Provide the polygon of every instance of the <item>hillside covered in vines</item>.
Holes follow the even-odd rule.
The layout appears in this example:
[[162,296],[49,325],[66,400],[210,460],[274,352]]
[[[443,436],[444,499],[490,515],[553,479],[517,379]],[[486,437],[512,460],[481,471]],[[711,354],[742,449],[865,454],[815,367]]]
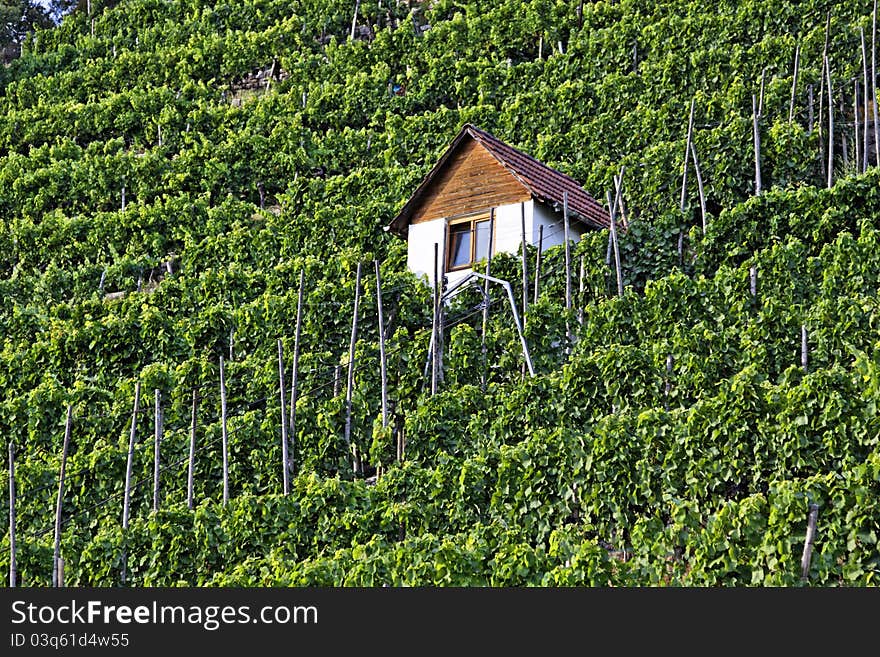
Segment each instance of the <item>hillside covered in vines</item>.
[[[14,456],[17,584],[51,586],[62,446],[70,427],[58,538],[67,586],[192,586],[876,586],[880,577],[880,173],[871,70],[876,8],[869,2],[659,0],[650,2],[251,0],[219,4],[188,0],[93,0],[24,40],[21,55],[0,70],[0,447]],[[607,229],[571,245],[573,304],[566,310],[564,249],[542,253],[541,278],[523,318],[536,376],[529,376],[506,299],[492,297],[484,333],[481,295],[469,289],[445,308],[441,381],[433,395],[426,367],[432,328],[432,290],[406,269],[406,244],[385,229],[464,123],[471,123],[574,178],[603,203],[621,172],[627,222],[619,243],[623,294],[618,289]],[[522,298],[521,253],[494,257],[491,269]],[[298,358],[295,409],[283,407],[278,352],[289,392],[293,352]],[[804,577],[802,555],[810,508],[819,508],[812,557]],[[284,491],[282,425],[289,428],[290,490]],[[379,337],[384,338],[388,400],[383,416]],[[10,569],[11,526],[0,542],[0,567]],[[537,252],[523,254],[534,276]]]

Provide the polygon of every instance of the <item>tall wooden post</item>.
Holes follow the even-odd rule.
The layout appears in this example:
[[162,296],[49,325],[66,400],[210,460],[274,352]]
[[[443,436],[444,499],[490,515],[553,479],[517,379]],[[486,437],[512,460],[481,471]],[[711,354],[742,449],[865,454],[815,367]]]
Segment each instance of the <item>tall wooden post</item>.
[[566,321],[566,353],[569,353],[572,339],[568,316],[571,308],[571,284],[570,223],[568,207],[568,198],[567,191],[563,191],[563,211],[564,233],[564,257],[565,279],[565,299]]
[[756,98],[753,93],[752,98],[753,141],[755,172],[755,194],[759,196],[762,192],[761,159],[760,153],[761,149],[759,121],[760,117],[757,108]]
[[698,185],[698,190],[700,202],[702,226],[702,232],[705,236],[707,229],[707,216],[706,201],[702,177],[696,150],[694,143],[692,141],[691,146],[691,150],[695,173]]
[[610,219],[611,230],[613,241],[618,296],[623,296],[622,267],[621,263],[617,230],[616,225],[616,220],[617,208],[619,204],[622,191],[622,182],[623,168],[622,166],[620,176],[616,181],[616,185],[617,189],[615,201],[613,201]]
[[350,39],[355,39],[356,33],[357,18],[360,6],[360,0],[356,0],[353,19],[352,18],[352,23],[350,33]]
[[815,541],[818,511],[818,505],[814,503],[809,505],[809,515],[801,564],[802,572],[802,580],[807,582],[809,574],[813,545]]
[[791,92],[788,120],[789,124],[793,121],[797,87],[799,70],[800,43],[798,43],[795,50],[793,70],[793,78]]
[[765,87],[766,68],[762,68],[760,81],[760,85],[757,110],[759,116],[763,116],[764,109]]
[[194,470],[196,431],[198,396],[197,389],[193,389],[192,396],[191,420],[187,478],[187,503],[188,509],[192,510],[194,506],[193,492]]
[[289,453],[288,469],[291,474],[295,473],[297,436],[296,417],[296,406],[298,399],[298,368],[301,340],[302,312],[304,289],[304,270],[300,270],[299,285],[297,300],[296,323],[294,341],[294,349],[292,369],[290,400],[289,438],[290,442]]
[[807,330],[805,325],[802,325],[801,330],[801,364],[803,369],[806,374],[808,370],[808,347]]
[[682,168],[682,181],[680,203],[680,208],[683,213],[686,207],[686,197],[688,161],[690,157],[690,148],[693,135],[693,126],[694,116],[695,98],[692,98],[690,105],[686,142]]
[[819,152],[820,170],[822,177],[827,179],[827,163],[825,149],[825,139],[827,136],[823,127],[824,117],[824,111],[827,58],[829,45],[831,12],[829,10],[826,15],[826,20],[824,42],[822,57],[822,73],[820,77],[819,104],[818,112],[819,122]]
[[756,266],[751,266],[749,270],[750,284],[750,293],[753,298],[756,298],[757,290],[757,270]]
[[383,428],[388,426],[387,372],[386,367],[385,338],[385,326],[383,309],[382,286],[379,261],[374,259],[374,264],[376,279],[377,309],[379,328],[380,370],[381,384],[381,401],[382,423]]
[[154,458],[153,481],[153,512],[158,511],[159,507],[160,473],[160,451],[163,434],[163,415],[161,405],[161,393],[159,389],[154,389],[155,402],[154,413]]
[[[613,245],[613,237],[610,231],[610,225],[609,227],[609,231],[606,250],[605,263],[607,267],[611,266],[612,255]],[[606,197],[609,207],[609,213],[610,211],[610,206],[611,202],[610,193],[606,193]]]
[[279,382],[279,396],[281,420],[281,439],[282,469],[282,492],[285,496],[289,494],[289,465],[288,442],[288,424],[289,420],[285,406],[286,400],[286,395],[284,375],[284,358],[282,341],[279,337],[277,340],[278,362]]
[[438,261],[439,255],[439,246],[437,242],[434,243],[434,269],[433,302],[433,311],[431,345],[431,396],[437,394],[437,363],[438,361],[436,353],[439,345],[438,335],[439,281]]
[[352,401],[354,377],[354,365],[360,295],[362,265],[358,261],[356,272],[356,281],[352,324],[349,353],[347,382],[345,406],[346,414],[344,437],[346,444],[352,452],[354,474],[357,475],[360,471],[360,462],[357,452],[356,446],[352,444],[351,436],[352,418]]
[[[533,303],[537,303],[539,294],[541,270],[544,227],[542,223],[539,227],[539,233],[536,258],[535,271],[533,298]],[[488,285],[488,281],[484,282]]]
[[584,300],[585,278],[585,258],[583,254],[581,254],[579,260],[579,273],[577,307],[577,320],[580,326],[584,324]]
[[834,136],[833,99],[833,90],[830,63],[826,55],[824,62],[825,66],[828,100],[828,126],[827,181],[827,187],[830,189],[833,185]]
[[[131,485],[132,472],[137,420],[139,409],[140,383],[138,380],[135,385],[133,408],[126,465],[125,482],[122,523],[123,533],[127,530],[129,522]],[[121,580],[122,584],[126,584],[127,572],[127,553],[124,549],[122,556],[122,565]]]
[[11,440],[8,445],[9,467],[9,516],[10,550],[9,588],[15,587],[17,583],[17,560],[16,537],[16,498],[15,475],[15,462],[14,447]]
[[[481,342],[482,371],[481,376],[481,389],[485,392],[487,381],[487,375],[488,365],[486,335],[488,328],[489,308],[490,304],[489,287],[488,277],[484,282],[483,291],[483,314],[482,319]],[[495,210],[493,207],[490,211],[489,240],[488,251],[485,273],[486,277],[490,276],[490,268],[492,259],[494,243],[495,221]]]
[[522,293],[523,323],[526,323],[528,304],[528,282],[527,259],[527,243],[526,230],[525,207],[525,202],[520,202],[521,226],[521,240],[522,262]]
[[[880,115],[878,115],[877,96],[877,88],[876,84],[877,78],[876,64],[877,30],[877,0],[874,0],[872,14],[872,36],[871,59],[871,102],[873,113],[874,148],[875,156],[875,165],[880,165]],[[866,99],[869,93],[866,88],[865,93]]]
[[229,496],[228,443],[227,406],[227,395],[224,360],[222,355],[219,360],[220,377],[222,440],[222,478],[223,504],[224,508],[228,504]]
[[812,133],[814,125],[814,88],[812,84],[807,86],[808,102],[808,134]]
[[59,478],[59,485],[57,497],[54,536],[53,571],[53,586],[57,587],[61,586],[59,575],[60,545],[64,488],[66,472],[66,464],[72,427],[72,405],[68,403],[60,469]]
[[[859,110],[859,101],[860,97],[858,80],[853,80],[854,93],[853,100],[854,124],[854,141],[855,153],[856,171],[861,173],[862,167]],[[844,131],[843,150],[844,168],[847,163],[846,140],[846,135]],[[864,132],[867,136],[867,126],[864,126]],[[843,110],[843,102],[841,98],[841,110]]]
[[867,127],[869,122],[868,107],[868,98],[870,91],[870,87],[868,79],[868,68],[864,29],[860,27],[861,53],[863,76],[864,101],[863,116],[863,128],[862,159],[859,165],[861,172],[867,171],[869,160],[868,132]]

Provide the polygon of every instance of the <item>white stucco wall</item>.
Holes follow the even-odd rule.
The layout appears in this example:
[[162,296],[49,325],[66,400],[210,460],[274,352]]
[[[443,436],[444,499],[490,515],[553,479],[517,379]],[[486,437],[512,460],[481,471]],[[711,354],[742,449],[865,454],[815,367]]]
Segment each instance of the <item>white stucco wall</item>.
[[[522,238],[521,203],[516,203],[497,207],[495,211],[495,243],[492,253],[515,253],[519,250]],[[522,204],[525,217],[526,240],[535,243],[528,238],[532,233],[534,202],[530,200]]]
[[[561,210],[555,212],[552,207],[542,203],[535,204],[534,221],[532,225],[531,244],[538,244],[541,225],[543,229],[542,251],[554,246],[562,245],[564,241],[564,229],[563,214]],[[580,222],[575,220],[570,220],[570,238],[573,243],[578,242],[585,229]]]
[[417,276],[426,276],[429,285],[434,286],[434,244],[438,243],[439,265],[441,273],[445,259],[445,219],[440,218],[432,221],[409,225],[408,230],[408,242],[407,267]]
[[[522,228],[521,211],[525,216],[526,239],[530,244],[537,245],[540,226],[544,226],[542,250],[562,244],[564,237],[562,211],[556,212],[550,207],[530,200],[522,204],[518,203],[500,206],[495,209],[495,233],[493,241],[493,253],[517,253],[522,239]],[[445,261],[445,235],[446,219],[442,218],[427,222],[409,225],[407,264],[409,269],[418,276],[425,276],[429,285],[433,285],[434,257],[434,243],[438,243],[439,263],[441,275]],[[466,269],[446,273],[449,286],[465,277],[472,270]],[[579,240],[583,230],[578,222],[572,221],[570,227],[570,235],[573,242]]]

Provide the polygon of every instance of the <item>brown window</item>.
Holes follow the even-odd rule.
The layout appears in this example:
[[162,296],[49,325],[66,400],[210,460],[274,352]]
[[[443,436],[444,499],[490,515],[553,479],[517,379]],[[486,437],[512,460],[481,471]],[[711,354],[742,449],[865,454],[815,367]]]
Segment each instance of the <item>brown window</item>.
[[450,221],[448,228],[446,271],[452,271],[471,267],[475,263],[488,257],[489,253],[490,231],[490,216],[488,212],[477,214]]

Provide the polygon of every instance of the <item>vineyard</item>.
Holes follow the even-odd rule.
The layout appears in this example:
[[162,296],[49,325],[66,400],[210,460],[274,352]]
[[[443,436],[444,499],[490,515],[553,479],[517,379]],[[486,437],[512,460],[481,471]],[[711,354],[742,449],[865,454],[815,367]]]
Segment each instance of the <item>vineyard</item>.
[[[877,8],[870,2],[719,1],[710,11],[693,0],[594,2],[551,0],[434,1],[246,0],[229,4],[174,0],[93,0],[80,4],[56,26],[31,32],[0,76],[0,445],[9,461],[1,506],[15,511],[0,542],[0,565],[17,586],[53,586],[62,575],[67,586],[876,586],[880,579],[880,124],[875,103]],[[492,275],[512,283],[536,375],[530,377],[507,298],[467,288],[444,308],[438,389],[427,376],[433,317],[432,289],[406,269],[406,243],[384,230],[464,123],[472,123],[578,180],[597,200],[611,199],[619,180],[628,229],[619,233],[620,290],[608,230],[593,231],[571,246],[569,272],[563,247],[521,252],[492,258]],[[531,277],[525,291],[520,271],[524,257]]]

